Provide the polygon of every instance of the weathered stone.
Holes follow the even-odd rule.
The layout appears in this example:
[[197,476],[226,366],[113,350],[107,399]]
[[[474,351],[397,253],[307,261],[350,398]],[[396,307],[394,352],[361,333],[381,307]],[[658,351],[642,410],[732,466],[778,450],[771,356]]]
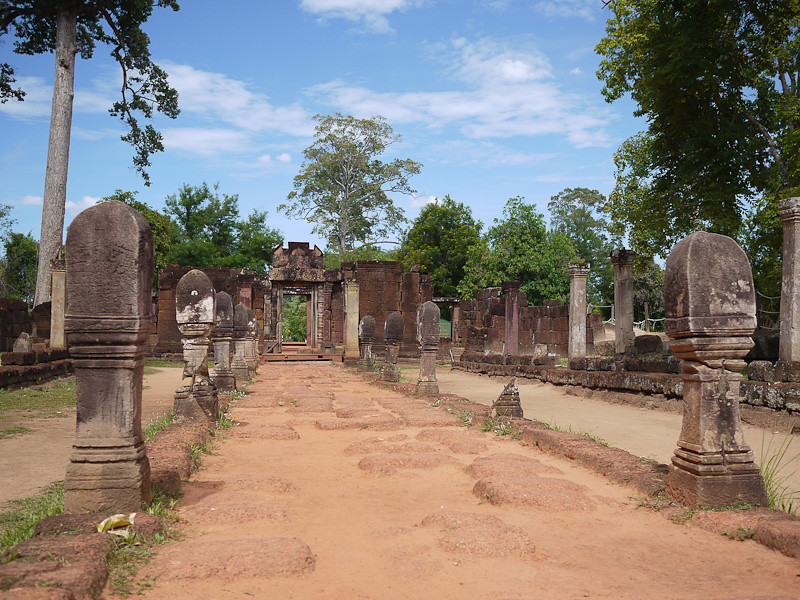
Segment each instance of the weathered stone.
[[212,282],[202,271],[194,269],[183,275],[176,288],[176,318],[180,332],[184,335],[183,346],[184,370],[182,383],[175,393],[173,417],[176,423],[196,421],[215,421],[217,417],[218,405],[217,391],[210,377],[208,367],[208,356],[210,341],[210,335],[214,328],[216,307],[215,294]]
[[631,354],[634,350],[633,315],[633,290],[632,267],[636,252],[622,248],[613,250],[610,255],[614,273],[615,332],[615,350],[617,354]]
[[591,264],[583,262],[577,263],[569,263],[568,268],[570,279],[569,337],[568,348],[568,354],[569,358],[578,357],[584,357],[586,353],[587,330],[586,305],[586,286]]
[[52,303],[50,301],[37,305],[31,312],[31,318],[33,322],[33,338],[43,338],[49,340],[50,336],[51,314],[51,309]]
[[774,380],[779,382],[800,383],[800,361],[794,361],[790,362],[788,361],[780,360],[776,362],[774,372]]
[[773,380],[775,372],[775,368],[771,362],[767,361],[754,361],[748,364],[748,379],[752,381],[763,381],[768,382]]
[[789,363],[794,362],[800,362],[800,197],[782,199],[779,203],[779,210],[783,225],[782,280],[780,311],[780,335],[779,360]]
[[734,241],[725,236],[703,232],[697,232],[681,240],[673,249],[666,262],[665,287],[666,329],[672,351],[682,362],[684,409],[683,424],[667,482],[668,489],[673,497],[689,505],[725,506],[743,502],[766,505],[767,501],[763,480],[753,460],[753,453],[744,441],[739,410],[740,370],[746,366],[742,359],[753,345],[750,336],[756,328],[755,294],[750,266],[745,254]]
[[28,353],[32,352],[32,347],[31,336],[26,332],[22,332],[18,337],[14,343],[13,348],[13,353]]
[[52,275],[51,292],[50,348],[66,348],[66,341],[64,329],[64,323],[66,296],[66,261],[61,258],[51,260],[51,271]]
[[361,319],[359,326],[359,335],[360,357],[358,365],[358,370],[364,372],[371,372],[374,368],[374,358],[372,352],[372,346],[375,340],[375,329],[376,325],[374,317],[367,315]]
[[440,311],[437,305],[431,301],[427,301],[419,306],[417,312],[417,340],[420,345],[421,354],[420,361],[420,373],[416,389],[418,393],[433,395],[440,393],[436,377],[436,353],[438,348],[440,332]]
[[244,386],[250,378],[246,357],[246,341],[248,325],[248,319],[247,310],[242,304],[237,304],[234,308],[234,317],[233,340],[234,347],[231,368],[234,374],[236,384],[237,388]]
[[85,210],[74,219],[68,230],[66,244],[66,299],[65,331],[76,375],[77,395],[77,423],[75,440],[65,480],[65,514],[110,510],[117,512],[139,511],[142,504],[150,502],[150,470],[141,429],[141,401],[145,342],[152,325],[151,318],[153,258],[153,238],[147,221],[134,209],[118,201],[107,201]]
[[257,347],[260,334],[260,330],[256,313],[253,309],[247,308],[247,330],[245,338],[245,357],[248,367],[249,374],[251,379],[256,375],[258,366],[259,356]]
[[523,418],[523,412],[520,399],[519,391],[516,376],[506,385],[502,393],[492,405],[491,410],[491,417],[497,417]]
[[[514,356],[519,355],[520,310],[524,294],[520,292],[521,282],[517,281],[508,281],[503,284],[505,299],[504,305],[505,327],[505,350],[504,354]],[[524,302],[527,303],[526,297]]]
[[399,372],[397,368],[397,361],[400,350],[400,345],[403,339],[404,331],[404,320],[401,312],[392,312],[388,316],[385,322],[384,332],[385,352],[385,361],[381,373],[382,380],[390,382],[399,382]]
[[360,358],[358,339],[359,311],[359,283],[353,279],[346,279],[343,284],[344,292],[344,307],[345,317],[344,330],[345,358],[352,361]]
[[660,336],[652,334],[640,335],[635,337],[634,346],[636,355],[651,354],[660,354],[663,350],[663,343]]
[[234,375],[231,369],[232,340],[234,324],[234,307],[230,295],[222,291],[216,293],[215,327],[212,338],[214,349],[214,370],[211,376],[213,383],[218,391],[236,390],[236,383]]

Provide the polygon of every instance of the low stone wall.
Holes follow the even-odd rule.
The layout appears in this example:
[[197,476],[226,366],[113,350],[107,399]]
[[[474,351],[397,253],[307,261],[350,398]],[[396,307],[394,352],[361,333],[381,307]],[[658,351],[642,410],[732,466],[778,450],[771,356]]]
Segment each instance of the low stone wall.
[[72,361],[69,357],[69,350],[62,348],[42,348],[29,352],[5,352],[0,359],[0,388],[4,387],[41,382],[73,373],[73,366]]
[[[456,363],[455,368],[469,372],[498,376],[536,379],[556,385],[569,385],[595,389],[613,390],[654,395],[662,395],[669,398],[683,398],[683,383],[679,374],[672,372],[675,367],[670,360],[659,361],[647,359],[625,359],[619,362],[612,359],[575,359],[570,362],[570,367],[585,366],[585,370],[533,364],[505,364],[496,357],[488,356],[481,360],[475,360],[477,353],[464,353],[460,362]],[[744,380],[740,387],[740,403],[754,406],[764,406],[775,410],[800,411],[800,384]],[[658,372],[646,371],[645,367],[657,363]],[[498,357],[508,359],[524,361],[526,357]]]
[[21,333],[26,332],[30,334],[33,332],[32,320],[25,302],[18,300],[6,298],[0,298],[0,352],[4,352],[12,350],[15,341]]

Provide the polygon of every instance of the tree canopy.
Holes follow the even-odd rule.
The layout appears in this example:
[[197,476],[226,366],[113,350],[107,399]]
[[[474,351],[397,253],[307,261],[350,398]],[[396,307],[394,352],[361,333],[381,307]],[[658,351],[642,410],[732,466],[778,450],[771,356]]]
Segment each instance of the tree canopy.
[[26,234],[12,232],[5,236],[3,244],[4,256],[0,264],[0,296],[22,300],[31,305],[33,304],[36,279],[36,269],[39,245],[30,233]]
[[482,223],[473,219],[471,208],[446,196],[442,199],[426,205],[404,235],[398,254],[398,260],[402,261],[407,269],[416,263],[420,264],[425,272],[430,275],[432,285],[437,296],[453,297],[457,295],[457,289],[465,274],[469,248],[480,241]]
[[571,240],[576,254],[576,260],[587,262],[591,264],[588,282],[588,292],[590,301],[596,304],[604,304],[613,300],[613,269],[609,256],[612,246],[608,233],[608,223],[603,214],[607,199],[598,191],[585,188],[566,188],[550,199],[549,206],[551,230],[565,235]]
[[410,159],[395,159],[385,162],[380,159],[389,146],[402,140],[382,116],[363,119],[337,113],[329,116],[316,115],[315,141],[303,151],[304,161],[299,174],[294,177],[293,190],[287,196],[288,203],[279,205],[278,209],[290,217],[309,221],[314,224],[313,232],[322,236],[332,248],[336,248],[341,257],[359,245],[389,243],[387,237],[399,232],[406,219],[388,194],[393,193],[411,194],[415,191],[409,186],[409,177],[420,172],[422,165]]
[[165,261],[186,266],[205,266],[247,268],[265,275],[272,260],[272,252],[275,246],[283,243],[282,233],[268,225],[268,212],[253,210],[245,221],[239,218],[238,195],[219,194],[219,183],[210,188],[205,182],[198,186],[184,184],[177,194],[170,195],[165,200],[166,214],[173,219],[178,231],[178,239],[170,248],[165,257]]
[[[50,298],[50,260],[55,258],[62,244],[72,113],[75,60],[78,53],[85,59],[91,58],[97,43],[107,44],[122,73],[121,97],[110,108],[111,115],[121,118],[128,130],[121,138],[134,147],[133,165],[150,185],[146,170],[151,153],[163,150],[162,135],[149,124],[142,128],[138,117],[151,118],[154,109],[172,118],[178,115],[177,92],[169,86],[166,73],[150,59],[149,38],[142,28],[156,6],[180,10],[176,0],[0,0],[0,37],[14,31],[14,53],[31,55],[54,52],[56,64],[42,214],[41,243],[36,289],[36,304],[46,301]],[[15,69],[7,62],[0,65],[0,103],[11,99],[24,100],[25,91],[16,86]]]
[[548,232],[543,215],[537,212],[534,205],[526,204],[521,196],[508,199],[503,212],[503,219],[496,219],[484,238],[470,248],[464,278],[458,286],[458,292],[463,297],[474,298],[477,291],[485,287],[502,285],[504,281],[517,280],[522,283],[521,289],[527,296],[530,304],[540,304],[547,300],[567,300],[569,296],[569,279],[567,264],[575,259],[575,251],[571,241],[565,234],[554,231]]
[[798,39],[800,4],[795,0],[760,0],[752,3],[739,0],[610,0],[607,4],[613,12],[597,51],[603,56],[598,73],[608,102],[629,94],[638,105],[636,115],[647,117],[648,129],[624,143],[616,155],[617,185],[610,197],[611,219],[629,230],[631,244],[638,252],[665,255],[677,240],[699,227],[736,237],[749,204],[762,198],[773,205],[779,197],[796,194],[800,183],[800,101],[798,86],[800,50]]

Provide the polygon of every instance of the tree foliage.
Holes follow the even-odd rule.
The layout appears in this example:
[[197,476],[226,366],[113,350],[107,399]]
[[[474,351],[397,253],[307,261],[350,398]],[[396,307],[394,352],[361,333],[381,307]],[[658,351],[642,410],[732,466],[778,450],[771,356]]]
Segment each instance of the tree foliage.
[[613,269],[609,256],[612,247],[612,243],[608,233],[608,223],[603,214],[607,199],[598,191],[585,188],[568,188],[551,197],[548,205],[552,230],[565,235],[571,240],[578,260],[591,263],[588,281],[589,300],[595,304],[605,304],[613,299]]
[[409,185],[409,177],[420,172],[422,165],[410,159],[394,159],[386,163],[379,159],[388,147],[402,140],[382,116],[362,120],[337,113],[329,116],[316,115],[315,141],[304,151],[304,160],[300,173],[294,177],[293,190],[287,197],[288,202],[277,207],[290,217],[309,221],[314,224],[313,232],[322,236],[342,256],[359,245],[389,243],[385,238],[397,232],[406,221],[400,209],[394,205],[389,193],[413,194],[414,190]]
[[37,262],[39,246],[31,234],[9,233],[5,238],[3,245],[4,249],[4,257],[2,261],[2,276],[0,280],[2,284],[2,296],[22,300],[32,306],[35,292]]
[[609,0],[613,16],[607,20],[606,36],[596,48],[603,57],[598,73],[607,101],[613,101],[628,93],[638,105],[636,115],[648,118],[648,130],[624,143],[616,155],[617,185],[610,198],[612,219],[630,228],[631,246],[641,253],[665,255],[676,241],[693,230],[701,228],[733,236],[739,233],[748,204],[763,197],[773,205],[780,196],[796,194],[800,179],[800,133],[799,46],[800,4],[795,0]]
[[458,286],[459,293],[462,297],[473,298],[478,290],[486,287],[502,285],[503,281],[516,280],[522,282],[521,290],[527,295],[529,304],[540,304],[547,300],[569,300],[569,277],[566,264],[575,260],[575,252],[571,240],[562,233],[547,230],[543,215],[537,212],[534,205],[526,204],[523,197],[515,197],[508,200],[503,212],[503,220],[496,219],[484,238],[470,248],[464,278]]
[[285,295],[283,299],[283,328],[282,333],[283,341],[297,341],[301,342],[306,340],[307,332],[307,314],[306,297],[297,295]]
[[458,285],[464,277],[469,248],[480,241],[482,223],[474,219],[470,208],[462,203],[454,201],[447,194],[443,199],[426,205],[403,237],[398,257],[407,269],[416,263],[422,264],[423,271],[429,274],[436,296],[456,297]]
[[272,260],[272,252],[275,246],[282,244],[283,237],[280,231],[268,226],[268,212],[255,210],[244,221],[239,218],[238,195],[219,194],[219,183],[210,188],[206,182],[198,186],[184,184],[177,194],[169,195],[165,200],[167,215],[173,219],[178,231],[178,238],[166,254],[166,261],[182,265],[200,267],[204,266],[246,268],[265,275]]

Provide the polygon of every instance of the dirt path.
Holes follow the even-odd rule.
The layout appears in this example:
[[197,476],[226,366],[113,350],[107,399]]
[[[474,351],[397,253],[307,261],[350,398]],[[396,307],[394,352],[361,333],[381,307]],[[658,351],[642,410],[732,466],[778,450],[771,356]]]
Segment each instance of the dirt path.
[[155,577],[155,587],[143,595],[152,599],[340,598],[355,599],[463,598],[490,599],[586,598],[631,599],[796,599],[800,593],[797,562],[750,542],[738,542],[694,528],[677,525],[644,508],[638,508],[629,489],[611,484],[600,476],[505,438],[458,426],[461,422],[442,410],[364,382],[332,364],[264,364],[252,393],[233,409],[234,420],[239,422],[186,487],[181,511],[188,532],[182,541],[161,546],[142,577]]
[[[4,508],[8,500],[22,498],[35,494],[40,488],[64,477],[71,452],[76,423],[75,407],[63,410],[63,416],[43,418],[28,417],[20,415],[4,421],[4,427],[23,426],[33,430],[27,433],[0,440],[0,511]],[[153,419],[171,410],[175,391],[180,382],[182,370],[178,368],[159,368],[157,373],[144,376],[142,423],[147,424]]]
[[[672,410],[660,410],[653,402],[641,407],[595,399],[567,393],[567,388],[544,383],[537,380],[519,379],[520,398],[525,417],[551,424],[580,433],[589,433],[635,455],[656,460],[669,465],[676,446],[682,423],[682,401],[676,400],[658,403],[668,407]],[[438,367],[437,375],[441,392],[460,395],[474,402],[489,405],[499,396],[510,378],[496,378]],[[784,439],[786,434],[781,432],[775,433],[774,428],[758,427],[744,423],[743,427],[746,441],[754,451],[756,462],[760,461],[763,451],[768,457],[770,441],[774,450]],[[786,473],[797,471],[788,481],[791,489],[800,490],[800,456],[787,466]],[[800,455],[799,436],[793,436],[786,456]],[[766,412],[770,410],[745,407],[745,410]],[[409,381],[417,372],[409,370],[406,376]]]

